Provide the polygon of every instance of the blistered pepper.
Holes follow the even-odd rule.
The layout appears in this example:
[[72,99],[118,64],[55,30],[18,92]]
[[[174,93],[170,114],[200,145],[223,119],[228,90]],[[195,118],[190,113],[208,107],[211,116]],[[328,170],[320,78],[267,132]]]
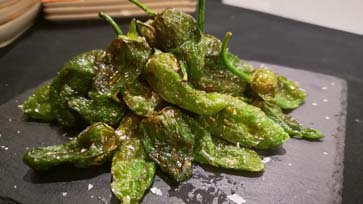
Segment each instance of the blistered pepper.
[[[205,34],[203,38],[206,48],[204,68],[202,70],[202,74],[199,80],[198,80],[193,83],[196,88],[208,92],[217,92],[234,96],[241,96],[244,94],[246,87],[246,82],[230,72],[226,67],[223,61],[221,54],[221,48],[222,44],[220,40],[211,35]],[[239,69],[245,70],[249,70],[249,67],[246,67],[244,63],[236,56],[230,53],[228,53],[229,58],[232,62],[233,65]]]
[[315,129],[305,127],[301,124],[294,118],[290,116],[284,114],[280,107],[270,103],[262,101],[255,101],[253,104],[262,109],[266,114],[266,115],[276,123],[280,125],[291,137],[302,139],[314,140],[318,140],[324,137],[324,135],[319,131]]
[[77,167],[82,168],[97,165],[101,165],[109,159],[117,148],[119,144],[119,137],[113,128],[103,123],[95,123],[87,127],[84,131],[83,131],[73,140],[64,144],[46,147],[40,147],[29,150],[23,157],[23,162],[35,170],[47,170],[52,167],[64,164],[71,164]]
[[146,190],[152,185],[156,169],[155,163],[147,158],[141,139],[137,136],[137,130],[139,123],[139,118],[134,115],[128,115],[123,118],[119,127],[117,130],[121,140],[121,145],[115,153],[112,160],[112,168],[111,166],[112,179],[111,188],[116,197],[124,204],[135,204],[140,203]]
[[[144,38],[139,36],[137,32],[137,27],[136,20],[132,20],[130,24],[130,29],[126,36],[121,33],[116,33],[118,34],[109,47],[107,53],[108,55],[107,60],[104,65],[100,67],[95,77],[92,95],[100,96],[107,96],[116,100],[117,100],[117,93],[121,94],[126,105],[138,115],[146,116],[152,113],[157,105],[161,102],[161,100],[157,93],[153,92],[147,85],[140,80],[140,75],[145,64],[151,53],[151,49]],[[109,21],[113,22],[112,25],[116,31],[120,30],[110,17],[106,16]],[[105,17],[105,13],[100,15]]]
[[[193,84],[201,78],[202,70],[204,66],[205,44],[202,38],[202,33],[195,19],[191,15],[184,12],[173,9],[166,9],[159,14],[147,7],[137,0],[129,0],[141,8],[151,16],[154,18],[152,25],[154,29],[157,43],[156,44],[160,50],[174,53],[180,60],[183,60],[188,71],[188,76]],[[184,76],[185,80],[188,77]]]
[[255,69],[252,73],[248,73],[242,70],[235,67],[229,59],[227,52],[227,46],[231,35],[232,34],[228,32],[225,37],[222,47],[222,54],[224,62],[227,68],[233,73],[239,77],[245,80],[249,83],[252,90],[260,97],[267,102],[272,103],[283,109],[294,109],[304,102],[306,96],[306,92],[299,88],[295,82],[289,80],[285,77],[275,73],[270,70],[264,69]]
[[226,106],[227,102],[224,95],[217,93],[207,93],[193,88],[186,82],[182,80],[182,76],[177,72],[180,71],[180,66],[174,55],[170,53],[164,53],[157,51],[149,59],[144,69],[146,78],[153,89],[158,92],[163,99],[168,102],[179,106],[180,107],[198,114],[205,115],[209,115],[217,112],[221,110]]
[[45,121],[51,122],[56,120],[56,118],[53,112],[49,97],[50,84],[46,84],[35,90],[33,94],[29,97],[27,99],[20,107],[24,113],[24,114],[30,118]]
[[234,144],[238,144],[244,147],[250,147],[258,149],[270,149],[275,148],[283,144],[286,140],[290,139],[288,135],[281,126],[266,116],[266,114],[256,107],[248,104],[236,97],[229,97],[229,103],[224,110],[209,116],[200,116],[200,123],[213,135],[228,141]]
[[142,120],[139,127],[142,136],[145,149],[149,156],[151,158],[160,166],[161,170],[169,175],[178,182],[184,181],[192,176],[192,167],[194,143],[194,135],[184,119],[181,111],[175,108],[166,107],[157,114],[148,118]]
[[95,65],[96,61],[104,56],[105,52],[101,50],[95,50],[86,52],[75,57],[65,64],[51,84],[49,92],[49,97],[50,103],[52,107],[53,112],[56,118],[59,123],[65,126],[75,126],[80,124],[84,120],[77,113],[68,106],[68,101],[76,97],[86,97],[92,85],[93,78],[95,74],[96,69]]
[[196,138],[195,141],[196,141],[194,153],[194,161],[204,164],[208,164],[216,167],[220,167],[230,169],[249,171],[254,172],[258,172],[263,170],[264,166],[259,155],[254,151],[250,149],[241,147],[237,147],[236,145],[228,144],[227,142],[217,138],[218,137],[212,137],[210,133],[200,125],[197,121],[192,118],[188,118],[186,121],[194,134]]

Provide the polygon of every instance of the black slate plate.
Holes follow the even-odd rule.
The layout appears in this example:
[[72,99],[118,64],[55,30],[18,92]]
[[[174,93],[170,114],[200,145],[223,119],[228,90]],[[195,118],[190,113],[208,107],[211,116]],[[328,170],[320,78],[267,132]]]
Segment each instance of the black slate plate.
[[[295,204],[324,204],[341,203],[341,198],[346,109],[347,88],[345,80],[334,77],[310,72],[269,65],[273,69],[298,82],[309,94],[305,104],[290,114],[305,124],[321,130],[326,136],[322,142],[312,142],[301,140],[291,139],[281,148],[272,152],[265,152],[266,167],[264,172],[259,174],[251,174],[244,172],[230,171],[195,165],[193,171],[193,178],[178,186],[170,186],[162,175],[157,176],[153,186],[162,191],[162,195],[156,195],[148,192],[142,203],[149,204],[158,203],[162,204],[201,203],[234,203],[227,198],[232,194],[238,194],[249,204],[274,204],[278,203]],[[0,106],[0,196],[3,203],[45,204],[52,203],[62,204],[97,203],[118,203],[112,195],[109,186],[111,178],[109,173],[110,169],[109,165],[87,169],[77,169],[70,167],[60,167],[45,173],[36,173],[23,164],[21,158],[26,149],[39,146],[59,144],[67,140],[67,133],[56,125],[26,121],[17,106],[32,92],[30,90]]]

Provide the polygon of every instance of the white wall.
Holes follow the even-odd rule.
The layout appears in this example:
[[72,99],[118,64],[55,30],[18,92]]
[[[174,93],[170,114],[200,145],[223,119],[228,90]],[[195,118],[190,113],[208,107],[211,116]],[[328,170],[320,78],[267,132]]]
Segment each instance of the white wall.
[[363,35],[363,0],[223,0],[224,3],[260,11],[301,21],[315,24],[327,27]]

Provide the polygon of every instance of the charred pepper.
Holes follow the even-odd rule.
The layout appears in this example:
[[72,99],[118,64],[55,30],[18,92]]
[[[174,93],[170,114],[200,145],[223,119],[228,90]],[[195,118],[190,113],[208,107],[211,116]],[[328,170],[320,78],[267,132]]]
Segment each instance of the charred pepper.
[[252,73],[248,73],[242,70],[236,68],[229,59],[227,52],[227,46],[232,33],[227,32],[222,47],[222,54],[224,62],[227,68],[233,73],[239,77],[245,80],[249,83],[252,90],[260,97],[264,100],[268,102],[272,103],[278,106],[283,109],[293,109],[298,107],[302,103],[303,103],[306,97],[306,92],[299,88],[297,84],[289,80],[285,77],[275,73],[270,70],[264,69],[255,69]]
[[182,112],[176,108],[166,107],[157,114],[151,117],[142,120],[140,124],[140,133],[142,136],[145,149],[149,156],[151,158],[160,166],[161,170],[169,175],[178,182],[184,181],[192,176],[192,167],[194,143],[194,135],[186,122],[183,118]]
[[212,136],[209,132],[200,125],[197,121],[192,118],[188,118],[187,122],[196,137],[195,141],[196,141],[194,153],[194,161],[204,164],[208,164],[216,167],[220,167],[229,169],[242,170],[254,172],[262,171],[264,167],[259,155],[254,151],[250,149],[241,147],[241,148],[231,144],[228,144],[227,142]]
[[20,106],[25,115],[33,119],[37,119],[39,120],[51,122],[56,120],[56,118],[53,112],[49,97],[50,84],[46,84],[35,90],[33,94]]
[[193,89],[188,83],[182,80],[182,78],[178,72],[180,70],[180,66],[174,55],[170,53],[164,53],[157,51],[149,59],[145,67],[145,75],[147,80],[153,89],[158,92],[163,99],[168,102],[179,106],[180,107],[198,114],[205,115],[209,115],[217,112],[221,110],[226,106],[227,102],[224,95],[217,93],[207,93],[203,91]]
[[228,141],[234,144],[238,144],[244,147],[250,147],[258,149],[268,149],[275,148],[284,143],[290,136],[284,131],[282,127],[266,116],[266,114],[256,107],[248,104],[236,97],[229,97],[229,103],[224,110],[209,116],[200,116],[200,123],[213,135]]
[[119,136],[115,133],[114,129],[106,124],[98,122],[100,123],[95,123],[89,126],[83,131],[73,140],[64,144],[60,145],[45,147],[41,147],[32,149],[27,152],[26,153],[23,158],[23,162],[35,170],[47,170],[52,167],[64,164],[71,164],[77,167],[82,168],[97,165],[101,165],[109,159],[117,148],[119,144]]
[[276,123],[280,125],[290,136],[296,138],[314,140],[318,140],[324,137],[324,135],[319,131],[315,129],[311,128],[306,128],[295,119],[292,117],[284,114],[280,107],[277,106],[267,102],[261,101],[255,101],[253,104],[259,107],[264,111],[266,115]]
[[124,204],[135,204],[140,202],[145,192],[152,184],[156,170],[155,163],[147,160],[147,156],[143,147],[142,141],[137,134],[137,130],[139,122],[139,118],[134,115],[128,115],[123,118],[119,127],[117,130],[121,140],[121,145],[113,156],[111,169],[112,177],[111,189],[117,198]]
[[[146,116],[152,113],[157,105],[161,102],[161,100],[157,93],[153,92],[146,84],[141,81],[140,76],[144,66],[151,53],[151,49],[144,38],[139,36],[137,32],[137,27],[136,20],[131,20],[129,32],[125,35],[118,34],[109,47],[107,52],[109,57],[104,67],[100,68],[96,75],[94,83],[94,89],[95,95],[106,95],[117,100],[117,94],[120,93],[127,106],[137,114],[139,115]],[[118,27],[114,22],[112,25]],[[120,30],[119,28],[115,28],[115,30]]]
[[53,81],[50,87],[49,94],[49,98],[52,109],[54,114],[56,118],[59,123],[65,126],[75,126],[79,124],[83,121],[79,114],[68,106],[68,101],[76,97],[87,97],[88,92],[91,88],[94,75],[96,70],[95,63],[98,59],[104,56],[105,52],[101,50],[94,50],[92,51],[86,52],[75,57],[65,64],[57,76]]

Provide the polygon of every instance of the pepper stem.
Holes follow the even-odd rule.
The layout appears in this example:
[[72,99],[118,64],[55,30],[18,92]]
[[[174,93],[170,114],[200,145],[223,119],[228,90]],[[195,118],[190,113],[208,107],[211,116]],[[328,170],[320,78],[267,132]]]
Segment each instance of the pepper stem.
[[123,35],[123,33],[121,29],[113,19],[108,15],[102,12],[99,12],[99,17],[100,17],[109,23],[112,27],[118,36],[119,35]]
[[198,5],[198,24],[201,31],[204,32],[205,16],[205,0],[199,0]]
[[130,23],[129,30],[127,34],[129,36],[136,37],[138,36],[137,27],[136,19],[132,19]]
[[142,3],[138,0],[129,0],[129,1],[137,6],[143,10],[149,15],[153,17],[155,17],[157,14],[158,13],[148,7],[144,4]]
[[231,32],[227,32],[224,38],[222,46],[222,56],[224,63],[229,70],[234,74],[244,80],[251,82],[252,80],[251,76],[245,72],[236,68],[228,58],[228,53],[227,48],[229,41],[229,40],[232,35],[232,33]]

